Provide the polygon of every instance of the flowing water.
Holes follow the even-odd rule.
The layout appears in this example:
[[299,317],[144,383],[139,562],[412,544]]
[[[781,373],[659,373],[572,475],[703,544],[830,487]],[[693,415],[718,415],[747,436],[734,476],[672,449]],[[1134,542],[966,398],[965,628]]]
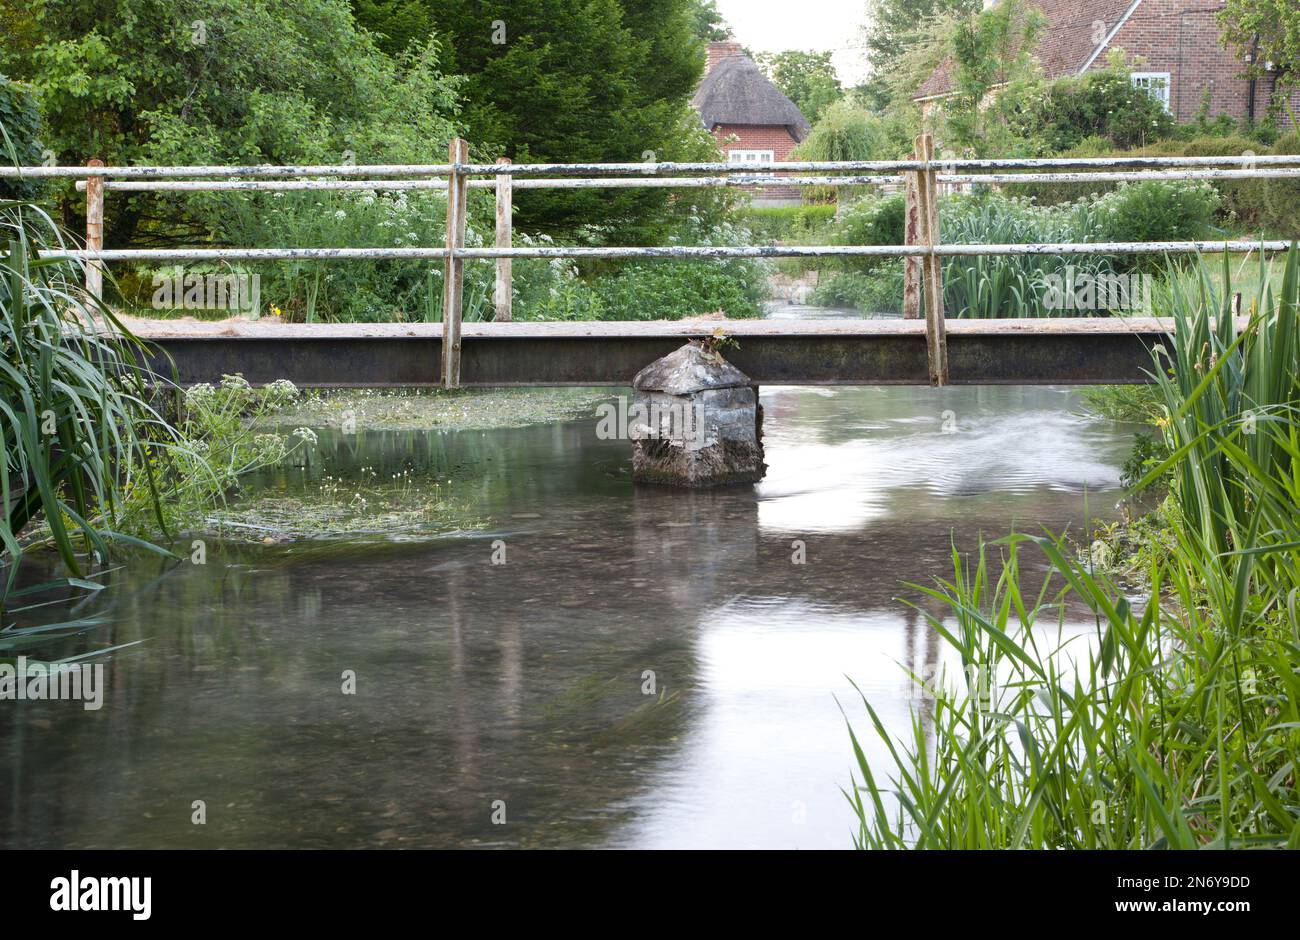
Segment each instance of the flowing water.
[[0,702],[0,847],[194,847],[849,847],[854,819],[842,795],[854,763],[838,699],[878,758],[852,678],[896,731],[923,702],[904,673],[947,659],[904,583],[949,574],[951,544],[970,548],[978,536],[1083,527],[1088,517],[1112,516],[1132,430],[1083,416],[1073,392],[1058,388],[764,388],[768,477],[760,486],[696,492],[632,486],[628,443],[597,440],[595,418],[491,432],[321,432],[318,462],[265,479],[269,491],[304,494],[378,473],[450,485],[468,524],[449,534],[247,545],[209,543],[205,565],[135,565],[102,594],[112,622],[92,635],[96,644],[145,641],[106,659],[103,707],[92,711],[75,702]]

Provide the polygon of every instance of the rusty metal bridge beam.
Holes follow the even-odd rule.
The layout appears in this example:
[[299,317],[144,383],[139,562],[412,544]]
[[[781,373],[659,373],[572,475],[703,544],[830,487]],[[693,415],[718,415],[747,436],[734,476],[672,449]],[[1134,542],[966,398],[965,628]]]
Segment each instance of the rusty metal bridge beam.
[[[691,339],[712,336],[719,330],[736,342],[723,350],[727,358],[761,385],[930,385],[924,321],[892,320],[832,321],[696,321],[667,323],[466,323],[462,335],[461,384],[466,387],[551,386],[626,386],[639,369]],[[286,377],[302,387],[433,387],[439,385],[441,324],[278,325],[256,320],[238,325],[135,321],[131,328],[155,346],[154,367],[185,385],[218,381],[223,374],[239,372],[256,385]],[[954,320],[947,323],[950,384],[1140,384],[1149,381],[1152,346],[1167,340],[1174,324],[1169,320],[1100,318],[1087,320]]]

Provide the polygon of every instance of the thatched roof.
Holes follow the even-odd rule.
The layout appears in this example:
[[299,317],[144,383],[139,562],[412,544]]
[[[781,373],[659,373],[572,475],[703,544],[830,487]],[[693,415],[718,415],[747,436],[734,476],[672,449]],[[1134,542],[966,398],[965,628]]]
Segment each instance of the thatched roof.
[[777,88],[748,56],[738,54],[722,58],[703,79],[692,100],[706,127],[711,129],[718,125],[784,125],[798,142],[808,135],[810,126],[796,105]]

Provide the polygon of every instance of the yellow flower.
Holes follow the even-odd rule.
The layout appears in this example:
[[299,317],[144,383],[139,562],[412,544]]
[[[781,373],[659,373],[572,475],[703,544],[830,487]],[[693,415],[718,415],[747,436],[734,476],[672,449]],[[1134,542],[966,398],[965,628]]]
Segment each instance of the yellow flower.
[[271,311],[274,317],[281,317],[282,313],[281,309],[277,306],[271,305]]

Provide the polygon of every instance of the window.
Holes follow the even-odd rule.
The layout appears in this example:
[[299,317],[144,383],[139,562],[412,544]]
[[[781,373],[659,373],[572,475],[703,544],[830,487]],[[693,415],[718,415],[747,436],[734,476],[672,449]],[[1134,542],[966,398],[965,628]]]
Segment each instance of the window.
[[755,169],[764,165],[769,165],[774,162],[774,150],[753,150],[733,149],[728,152],[728,162],[733,165],[755,166]]
[[1136,72],[1131,74],[1131,80],[1134,86],[1143,89],[1150,95],[1162,103],[1166,110],[1170,110],[1170,72]]

